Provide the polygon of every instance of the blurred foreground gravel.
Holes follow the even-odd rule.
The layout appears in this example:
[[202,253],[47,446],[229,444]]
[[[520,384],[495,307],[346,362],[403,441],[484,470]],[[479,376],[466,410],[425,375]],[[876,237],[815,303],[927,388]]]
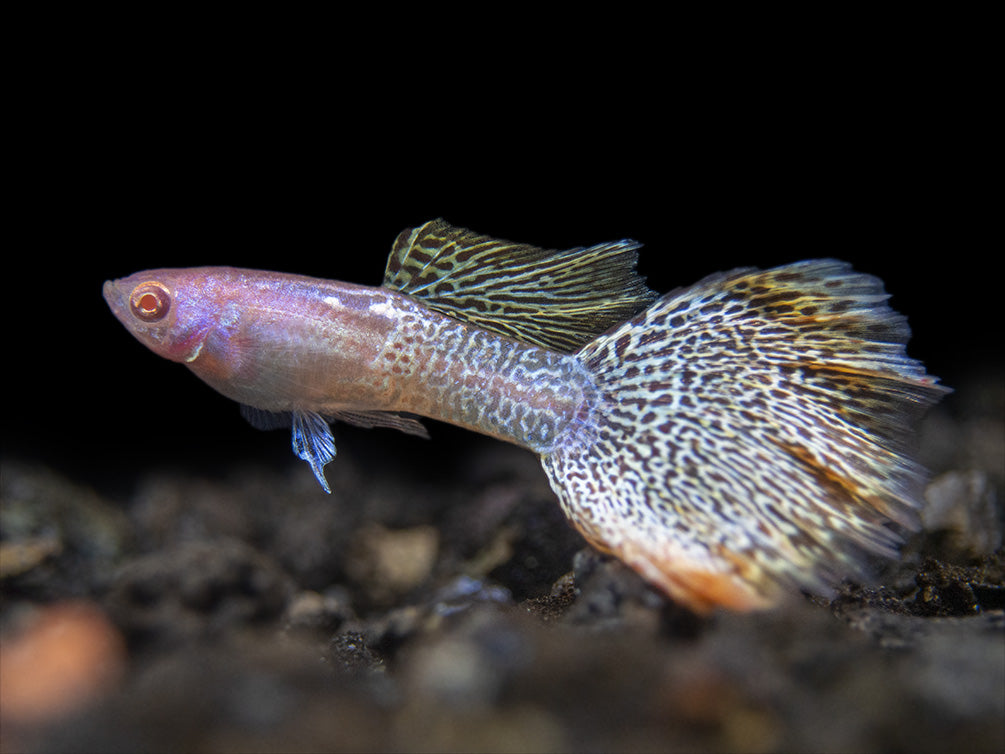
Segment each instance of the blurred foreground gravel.
[[1005,435],[1002,377],[977,376],[928,416],[921,433],[921,457],[933,472],[923,516],[927,528],[908,543],[901,563],[879,564],[875,584],[843,584],[831,598],[794,596],[790,603],[768,614],[697,617],[662,598],[621,565],[591,552],[565,522],[534,456],[502,444],[474,442],[435,475],[365,454],[381,441],[348,434],[328,472],[334,495],[321,495],[308,469],[291,458],[288,474],[239,467],[213,480],[186,469],[136,473],[122,462],[125,493],[100,494],[39,466],[3,457],[0,517],[0,747],[4,751],[240,751],[789,751],[1005,751],[1005,561],[1002,550]]

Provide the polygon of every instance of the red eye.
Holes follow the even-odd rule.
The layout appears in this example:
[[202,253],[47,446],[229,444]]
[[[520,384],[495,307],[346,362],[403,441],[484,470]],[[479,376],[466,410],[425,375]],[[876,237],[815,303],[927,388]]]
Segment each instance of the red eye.
[[158,321],[168,314],[171,303],[171,294],[165,286],[155,281],[141,283],[135,287],[130,297],[130,303],[133,313],[140,319],[147,322]]

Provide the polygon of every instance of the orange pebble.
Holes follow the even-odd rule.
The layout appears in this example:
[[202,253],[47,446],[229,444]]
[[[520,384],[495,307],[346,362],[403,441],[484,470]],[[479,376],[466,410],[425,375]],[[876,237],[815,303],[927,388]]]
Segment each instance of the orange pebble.
[[124,641],[118,631],[96,606],[82,602],[70,602],[45,607],[15,636],[5,637],[0,649],[0,721],[16,724],[39,724],[80,709],[97,700],[116,686],[124,671],[126,656]]

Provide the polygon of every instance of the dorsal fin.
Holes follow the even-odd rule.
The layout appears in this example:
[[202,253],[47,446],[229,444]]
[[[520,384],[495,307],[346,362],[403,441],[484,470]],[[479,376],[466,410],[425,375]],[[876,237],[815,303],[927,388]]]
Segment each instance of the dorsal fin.
[[437,219],[401,233],[393,245],[382,286],[407,294],[440,313],[521,341],[563,352],[573,352],[616,324],[627,320],[657,298],[634,269],[640,244],[627,240],[561,251],[544,249],[491,238]]

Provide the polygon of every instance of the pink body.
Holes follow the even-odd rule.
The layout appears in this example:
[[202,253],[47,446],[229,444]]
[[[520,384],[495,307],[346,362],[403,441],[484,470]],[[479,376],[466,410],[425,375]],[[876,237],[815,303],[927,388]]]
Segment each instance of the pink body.
[[[139,339],[159,355],[182,363],[219,392],[245,405],[268,411],[309,411],[324,415],[342,412],[407,412],[442,420],[527,447],[543,454],[555,446],[570,427],[577,426],[590,415],[594,401],[590,378],[577,359],[484,331],[435,312],[394,291],[294,275],[221,267],[149,270],[105,284],[104,295],[116,316]],[[137,315],[137,294],[148,281],[163,291],[169,303],[167,312],[152,322]]]

